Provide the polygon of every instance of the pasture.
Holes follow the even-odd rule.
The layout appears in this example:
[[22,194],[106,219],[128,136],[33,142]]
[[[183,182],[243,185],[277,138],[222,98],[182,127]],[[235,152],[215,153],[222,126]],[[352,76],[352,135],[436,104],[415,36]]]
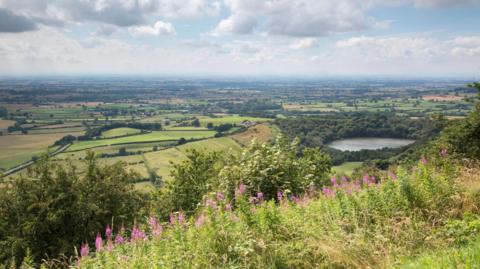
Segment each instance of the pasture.
[[133,128],[123,127],[121,128],[117,128],[109,130],[106,131],[102,133],[102,138],[110,138],[124,136],[130,135],[137,134],[141,132],[141,130]]
[[[53,148],[48,148],[57,141],[67,134],[63,133],[53,133],[51,134],[39,134],[17,135],[10,135],[0,136],[0,168],[7,169],[31,160],[33,156],[36,156],[40,154],[45,153],[49,150],[53,150]],[[71,133],[74,135],[80,135],[80,133]]]
[[215,133],[214,131],[154,131],[154,132],[142,134],[123,137],[107,139],[102,139],[83,141],[78,142],[73,144],[67,151],[74,151],[81,150],[98,147],[114,145],[123,144],[135,143],[165,141],[179,140],[180,138],[191,139],[201,139],[211,137],[213,137]]
[[360,168],[362,166],[362,162],[346,162],[342,164],[337,166],[333,166],[332,168],[332,172],[335,174],[344,174],[348,176],[351,175],[356,168]]

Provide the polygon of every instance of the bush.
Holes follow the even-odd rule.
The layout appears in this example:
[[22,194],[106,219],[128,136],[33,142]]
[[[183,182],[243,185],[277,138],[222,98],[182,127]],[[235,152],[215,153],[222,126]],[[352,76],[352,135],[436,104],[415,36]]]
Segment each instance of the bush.
[[99,166],[91,153],[86,158],[86,170],[84,174],[80,175],[73,166],[63,167],[56,164],[46,157],[42,157],[36,165],[25,174],[15,177],[8,185],[3,185],[0,194],[0,201],[2,205],[0,209],[0,263],[7,265],[13,261],[20,265],[28,249],[34,262],[38,264],[43,258],[58,258],[64,255],[69,256],[74,254],[74,246],[78,245],[84,240],[92,238],[108,224],[117,228],[124,224],[131,223],[142,214],[142,208],[146,205],[146,201],[135,190],[130,182],[136,175],[126,172],[121,164],[106,166]]

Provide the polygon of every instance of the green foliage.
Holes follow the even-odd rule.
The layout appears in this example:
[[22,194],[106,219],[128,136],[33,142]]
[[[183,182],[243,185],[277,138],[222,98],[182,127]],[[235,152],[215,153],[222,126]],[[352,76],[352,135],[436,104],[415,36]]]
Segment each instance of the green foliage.
[[248,191],[252,193],[262,192],[266,199],[271,199],[276,197],[278,191],[285,191],[292,194],[299,195],[307,191],[311,186],[318,188],[324,185],[328,178],[331,166],[329,157],[318,149],[308,149],[303,152],[303,157],[298,157],[299,150],[298,145],[298,139],[290,143],[283,137],[279,136],[273,146],[253,142],[249,147],[244,150],[239,159],[230,163],[221,170],[219,180],[221,190],[232,196],[236,186],[242,183],[246,185]]
[[[174,219],[173,224],[166,224],[161,235],[151,235],[148,241],[135,241],[121,245],[115,245],[111,252],[101,252],[89,257],[82,258],[79,262],[80,268],[287,268],[378,268],[397,263],[402,257],[411,256],[435,245],[449,245],[441,236],[438,240],[431,236],[451,228],[447,220],[454,220],[463,210],[462,198],[463,194],[454,181],[445,171],[444,167],[450,165],[446,159],[441,166],[420,163],[413,171],[402,169],[396,171],[398,175],[382,179],[380,184],[365,183],[361,189],[352,192],[348,191],[354,182],[344,182],[333,188],[334,194],[315,196],[306,195],[291,201],[284,197],[279,203],[249,199],[249,193],[237,193],[233,201],[218,195],[207,195],[206,206],[198,210],[196,215],[186,221]],[[234,200],[234,208],[229,207]]]
[[[477,102],[475,109],[465,119],[457,121],[446,128],[439,141],[440,144],[447,145],[454,151],[452,152],[468,158],[480,158],[480,102]],[[470,86],[478,90],[480,95],[480,83],[475,83]]]
[[63,255],[72,255],[75,247],[85,240],[93,238],[96,233],[102,231],[107,223],[119,228],[122,223],[130,223],[141,214],[145,203],[140,195],[134,191],[131,182],[135,175],[126,172],[120,163],[112,166],[99,166],[95,160],[91,152],[86,159],[87,167],[86,171],[82,176],[77,172],[74,166],[63,167],[56,164],[45,156],[26,174],[20,175],[1,187],[0,200],[0,263],[7,264],[13,261],[17,264],[21,264],[24,257],[30,251],[28,256],[36,265],[44,258],[58,258]]

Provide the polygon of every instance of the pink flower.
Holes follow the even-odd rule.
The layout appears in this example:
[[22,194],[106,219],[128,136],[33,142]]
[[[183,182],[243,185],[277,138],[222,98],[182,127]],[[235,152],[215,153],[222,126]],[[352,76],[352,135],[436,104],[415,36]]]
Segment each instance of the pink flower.
[[420,162],[424,165],[428,164],[427,163],[427,159],[423,156],[422,155]]
[[151,229],[153,237],[157,238],[158,237],[162,234],[163,230],[163,228],[158,222],[156,218],[152,217],[150,217],[149,220],[150,229]]
[[395,173],[391,172],[389,172],[389,177],[393,180],[395,180],[393,181],[397,180],[397,177]]
[[114,247],[113,243],[110,241],[108,241],[107,246],[107,250],[108,252],[112,252]]
[[281,201],[283,198],[283,193],[280,191],[277,192],[277,197],[278,201]]
[[119,234],[118,233],[115,237],[115,243],[118,244],[123,244],[124,242],[124,238]]
[[146,239],[146,236],[144,232],[139,229],[135,226],[132,229],[131,237],[131,241],[144,240]]
[[263,201],[264,195],[262,192],[258,192],[257,194],[257,198],[260,202]]
[[170,213],[169,220],[170,225],[175,225],[176,221],[176,219],[173,213]]
[[204,225],[202,224],[204,224],[206,220],[206,216],[202,213],[196,220],[195,223],[195,227],[198,228],[202,226]]
[[185,221],[185,216],[183,211],[180,211],[178,215],[178,223],[181,225],[183,225]]
[[257,209],[254,205],[251,209],[251,211],[254,215],[257,211]]
[[334,189],[333,191],[332,189],[325,187],[323,187],[322,191],[323,195],[327,197],[331,197],[335,195]]
[[333,186],[337,186],[337,180],[336,176],[334,176],[331,178],[331,182]]
[[256,202],[256,198],[254,197],[249,197],[249,201],[252,205],[253,204]]
[[235,198],[239,198],[241,196],[245,193],[246,187],[243,183],[242,181],[235,191]]
[[369,179],[369,175],[367,174],[366,173],[363,177],[363,184],[365,185],[369,185],[370,181]]
[[215,209],[217,208],[217,204],[216,201],[212,200],[214,199],[207,198],[205,202],[205,206],[207,207],[211,207],[211,208]]
[[85,243],[81,245],[80,253],[81,257],[85,257],[88,256],[89,252],[89,248],[88,243],[85,242]]
[[109,239],[110,239],[112,235],[112,231],[109,225],[107,224],[105,232],[105,234],[108,240]]
[[229,203],[225,205],[225,209],[228,211],[231,211],[232,209],[232,205]]
[[97,252],[100,252],[102,249],[103,245],[103,241],[101,236],[99,235],[101,234],[97,234],[95,241],[95,247]]
[[224,194],[222,192],[218,192],[217,191],[216,196],[219,201],[223,201],[225,198]]

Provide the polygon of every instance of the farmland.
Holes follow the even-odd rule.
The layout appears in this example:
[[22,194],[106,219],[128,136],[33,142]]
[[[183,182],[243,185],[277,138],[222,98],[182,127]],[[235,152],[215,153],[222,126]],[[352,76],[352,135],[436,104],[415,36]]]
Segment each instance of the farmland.
[[204,138],[213,137],[215,133],[212,131],[155,131],[150,133],[142,134],[131,136],[108,139],[99,139],[95,140],[78,142],[69,147],[68,151],[74,151],[83,150],[96,147],[125,144],[138,143],[151,142],[170,141],[174,140],[175,141],[179,140],[180,138],[184,138],[189,140],[194,139],[200,139]]

